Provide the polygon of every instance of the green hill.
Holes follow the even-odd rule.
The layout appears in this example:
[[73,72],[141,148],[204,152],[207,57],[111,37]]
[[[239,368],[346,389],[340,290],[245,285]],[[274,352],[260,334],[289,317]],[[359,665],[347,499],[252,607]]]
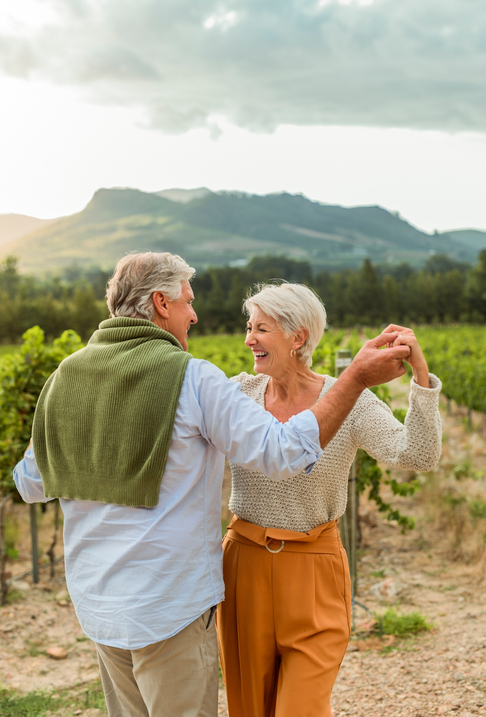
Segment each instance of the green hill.
[[477,252],[486,249],[486,232],[477,230],[455,230],[442,234],[442,236],[446,236],[454,242],[462,245]]
[[462,261],[475,262],[481,242],[454,235],[483,232],[454,232],[430,235],[420,231],[396,215],[378,206],[347,208],[313,202],[302,196],[283,193],[262,196],[233,192],[212,193],[207,190],[194,190],[190,193],[175,189],[152,194],[133,189],[99,189],[85,209],[77,214],[57,220],[30,233],[0,246],[0,258],[12,253],[19,257],[21,270],[33,273],[41,273],[76,263],[86,266],[95,264],[109,270],[124,253],[136,250],[169,251],[181,254],[188,262],[200,268],[231,263],[242,264],[253,256],[261,254],[282,254],[291,258],[308,260],[317,270],[359,266],[367,255],[373,262],[396,264],[404,261],[419,267],[433,253],[440,252]]

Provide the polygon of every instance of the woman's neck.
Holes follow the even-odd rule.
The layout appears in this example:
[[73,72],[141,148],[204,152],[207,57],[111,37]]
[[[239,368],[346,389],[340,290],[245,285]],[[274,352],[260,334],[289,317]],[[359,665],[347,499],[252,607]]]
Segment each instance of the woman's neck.
[[282,373],[277,376],[270,376],[265,393],[265,408],[280,420],[286,420],[293,415],[312,406],[318,399],[324,383],[324,376],[313,373],[308,367],[301,366]]
[[307,367],[301,366],[297,370],[293,367],[277,375],[271,375],[267,387],[267,393],[287,401],[313,385],[317,376]]

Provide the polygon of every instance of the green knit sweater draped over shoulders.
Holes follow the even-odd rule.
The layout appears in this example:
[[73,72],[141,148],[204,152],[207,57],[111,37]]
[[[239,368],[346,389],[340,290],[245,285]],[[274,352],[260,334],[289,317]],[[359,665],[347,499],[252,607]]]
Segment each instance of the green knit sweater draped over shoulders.
[[59,497],[124,505],[152,507],[158,504],[159,492],[168,454],[179,396],[190,355],[184,351],[175,337],[148,320],[117,317],[102,322],[85,347],[65,359],[47,381],[37,404],[33,427],[33,443],[36,460],[43,482],[46,497]]

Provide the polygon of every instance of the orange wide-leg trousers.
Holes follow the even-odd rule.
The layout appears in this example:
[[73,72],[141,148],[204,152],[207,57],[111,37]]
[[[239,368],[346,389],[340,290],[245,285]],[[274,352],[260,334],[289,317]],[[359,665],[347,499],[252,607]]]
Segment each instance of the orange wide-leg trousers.
[[217,622],[220,657],[226,688],[230,717],[332,717],[330,695],[349,641],[351,601],[349,572],[346,554],[342,547],[335,520],[305,533],[260,527],[234,517],[224,540],[224,571],[226,599],[218,608]]

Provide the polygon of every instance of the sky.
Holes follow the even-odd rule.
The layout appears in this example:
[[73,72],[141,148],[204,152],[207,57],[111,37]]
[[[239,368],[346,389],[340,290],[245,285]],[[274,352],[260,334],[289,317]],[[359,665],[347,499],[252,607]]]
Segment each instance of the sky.
[[173,187],[244,191],[261,194],[282,191],[301,193],[317,201],[348,206],[377,204],[396,212],[425,231],[486,227],[486,2],[479,0],[4,0],[0,4],[0,213],[23,213],[47,219],[80,211],[99,187],[128,186],[151,192]]

